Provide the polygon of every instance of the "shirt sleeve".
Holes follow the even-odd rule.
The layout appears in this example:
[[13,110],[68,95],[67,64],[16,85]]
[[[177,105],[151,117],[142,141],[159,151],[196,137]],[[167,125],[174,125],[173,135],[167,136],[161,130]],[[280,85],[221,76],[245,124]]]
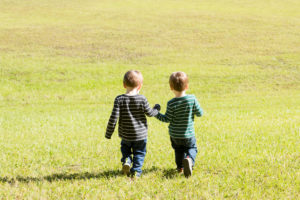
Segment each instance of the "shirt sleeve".
[[115,127],[117,123],[119,116],[119,105],[117,97],[114,102],[114,106],[108,122],[106,131],[105,136],[106,138],[110,139],[115,129]]
[[152,117],[157,115],[158,114],[158,110],[156,109],[152,109],[149,104],[146,98],[144,100],[144,112],[147,116]]
[[203,111],[198,102],[196,98],[195,99],[193,107],[193,112],[196,116],[201,117],[203,115]]
[[173,115],[173,111],[171,107],[169,105],[168,103],[166,113],[164,115],[160,113],[158,113],[158,115],[156,117],[157,119],[163,122],[169,123],[172,119]]

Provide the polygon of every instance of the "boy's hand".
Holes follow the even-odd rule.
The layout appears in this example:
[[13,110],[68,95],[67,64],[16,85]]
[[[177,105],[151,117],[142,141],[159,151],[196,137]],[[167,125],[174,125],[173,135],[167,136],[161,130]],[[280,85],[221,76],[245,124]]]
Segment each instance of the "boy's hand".
[[154,109],[158,110],[159,112],[161,110],[161,106],[159,104],[155,104],[153,108]]

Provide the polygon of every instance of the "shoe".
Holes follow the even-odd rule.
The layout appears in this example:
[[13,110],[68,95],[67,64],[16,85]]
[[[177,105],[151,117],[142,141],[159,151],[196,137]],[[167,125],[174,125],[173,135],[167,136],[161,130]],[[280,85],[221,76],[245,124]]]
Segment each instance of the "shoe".
[[135,171],[131,173],[131,178],[140,178],[141,177],[141,173]]
[[179,168],[178,170],[177,168],[177,173],[181,174],[182,172],[183,174],[183,168]]
[[124,163],[122,167],[122,170],[123,174],[124,174],[128,176],[130,173],[130,164],[128,163]]
[[192,159],[188,157],[187,157],[183,160],[184,170],[184,176],[187,178],[191,176],[192,174]]

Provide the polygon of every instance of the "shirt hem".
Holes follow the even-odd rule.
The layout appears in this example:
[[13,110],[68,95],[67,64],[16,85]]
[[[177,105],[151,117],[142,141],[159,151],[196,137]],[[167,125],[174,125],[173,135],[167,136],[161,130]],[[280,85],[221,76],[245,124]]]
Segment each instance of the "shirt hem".
[[147,137],[140,139],[126,139],[119,136],[119,138],[121,138],[123,140],[131,142],[138,141],[146,140],[147,138]]
[[171,138],[180,139],[184,139],[191,138],[195,137],[195,135],[188,137],[175,137],[170,135]]

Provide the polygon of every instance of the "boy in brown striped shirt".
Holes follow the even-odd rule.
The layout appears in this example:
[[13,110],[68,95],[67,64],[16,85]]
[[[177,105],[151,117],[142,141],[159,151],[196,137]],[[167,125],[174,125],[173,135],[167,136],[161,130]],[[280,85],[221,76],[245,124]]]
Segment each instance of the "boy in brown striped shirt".
[[121,147],[122,157],[121,161],[123,165],[122,169],[123,173],[129,175],[130,173],[134,176],[140,177],[142,171],[141,169],[143,164],[146,153],[147,135],[147,131],[148,127],[147,122],[146,115],[150,117],[158,115],[159,106],[155,106],[152,110],[145,96],[139,94],[143,81],[143,76],[139,71],[131,70],[126,72],[124,76],[123,83],[126,93],[118,96],[115,98],[114,105],[107,127],[105,135],[106,139],[110,139],[115,129],[116,124],[119,119],[118,125],[119,124],[118,128],[119,136],[121,139]]

